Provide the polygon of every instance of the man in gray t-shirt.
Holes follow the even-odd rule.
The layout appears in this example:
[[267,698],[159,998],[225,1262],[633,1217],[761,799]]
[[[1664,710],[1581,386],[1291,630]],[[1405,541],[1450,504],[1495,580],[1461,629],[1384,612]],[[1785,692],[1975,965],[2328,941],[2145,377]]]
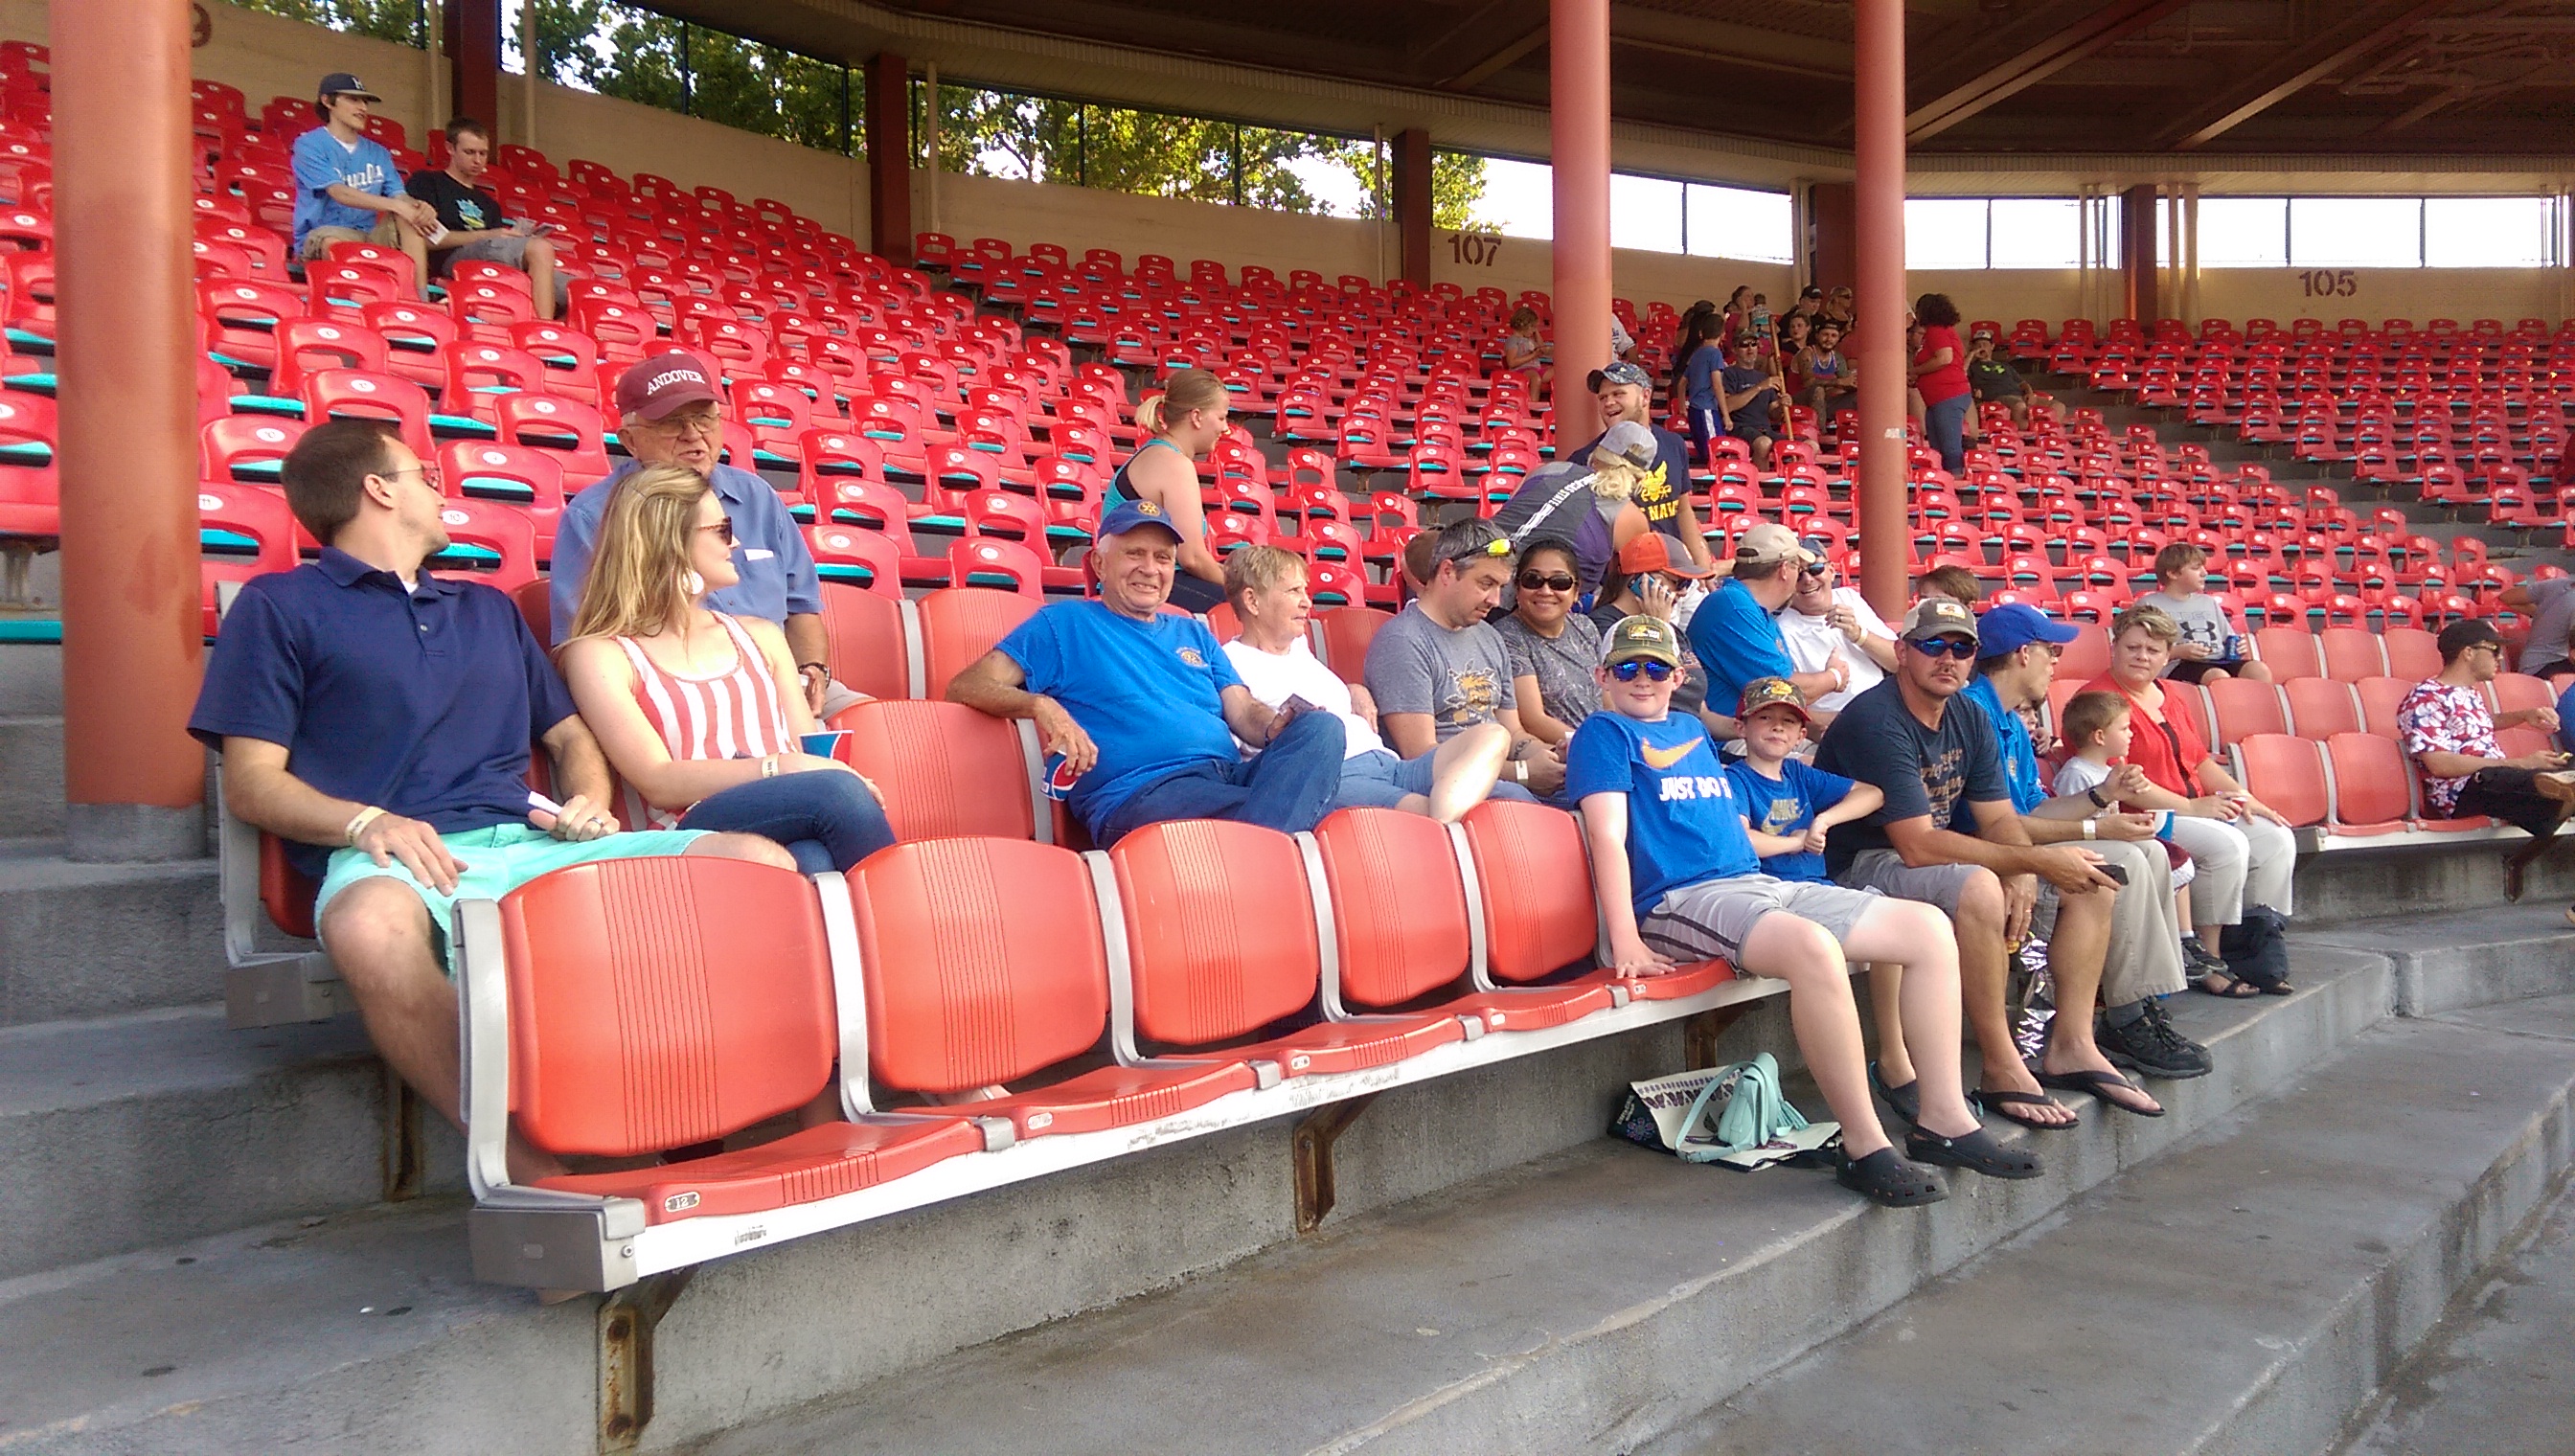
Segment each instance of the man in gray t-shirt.
[[1496,607],[1514,562],[1508,539],[1487,521],[1468,519],[1444,529],[1435,540],[1430,573],[1415,600],[1375,634],[1365,662],[1364,682],[1378,709],[1380,733],[1398,756],[1408,759],[1429,751],[1465,728],[1494,721],[1513,730],[1514,740],[1503,786],[1522,781],[1540,795],[1556,793],[1562,782],[1562,763],[1545,744],[1517,732],[1511,666],[1501,638],[1484,620]]
[[2266,683],[2272,680],[2268,668],[2236,651],[2242,629],[2228,617],[2222,603],[2205,591],[2205,551],[2184,542],[2162,548],[2155,560],[2158,590],[2135,599],[2133,607],[2157,609],[2172,620],[2180,631],[2164,676],[2192,684],[2231,676]]
[[2521,653],[2517,672],[2543,678],[2569,669],[2569,632],[2575,632],[2575,580],[2556,578],[2527,581],[2507,589],[2502,598],[2503,605],[2533,615],[2532,627]]

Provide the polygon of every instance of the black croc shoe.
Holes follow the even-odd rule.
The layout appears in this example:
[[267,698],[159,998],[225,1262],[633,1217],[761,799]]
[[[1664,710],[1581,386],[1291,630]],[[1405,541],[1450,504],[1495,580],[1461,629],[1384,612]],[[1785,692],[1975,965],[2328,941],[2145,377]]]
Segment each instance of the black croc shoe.
[[1986,1130],[1979,1128],[1956,1137],[1943,1137],[1918,1128],[1907,1135],[1904,1147],[1906,1156],[1916,1162],[1958,1167],[1990,1177],[2015,1180],[2039,1177],[2043,1170],[2040,1160],[2029,1152],[1997,1143]]
[[1944,1184],[1933,1171],[1902,1158],[1891,1145],[1856,1161],[1841,1153],[1835,1173],[1836,1182],[1885,1207],[1919,1206],[1944,1200],[1948,1194]]

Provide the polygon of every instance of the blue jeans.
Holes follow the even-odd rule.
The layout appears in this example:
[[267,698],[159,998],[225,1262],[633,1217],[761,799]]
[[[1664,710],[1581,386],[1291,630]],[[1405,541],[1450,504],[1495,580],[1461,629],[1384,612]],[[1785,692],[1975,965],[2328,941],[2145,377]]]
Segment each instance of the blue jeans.
[[1151,782],[1088,825],[1095,843],[1108,847],[1129,831],[1150,823],[1179,819],[1212,818],[1247,822],[1288,832],[1310,830],[1333,805],[1341,786],[1345,733],[1340,718],[1328,712],[1299,713],[1270,745],[1248,760],[1208,760]]
[[1924,428],[1926,439],[1940,454],[1943,469],[1953,475],[1963,471],[1963,422],[1972,404],[1972,393],[1963,393],[1952,398],[1925,407]]
[[754,780],[728,788],[699,801],[682,818],[681,827],[694,830],[748,832],[782,842],[794,856],[800,872],[811,874],[835,869],[848,870],[896,838],[882,806],[857,774],[838,771],[815,771]]

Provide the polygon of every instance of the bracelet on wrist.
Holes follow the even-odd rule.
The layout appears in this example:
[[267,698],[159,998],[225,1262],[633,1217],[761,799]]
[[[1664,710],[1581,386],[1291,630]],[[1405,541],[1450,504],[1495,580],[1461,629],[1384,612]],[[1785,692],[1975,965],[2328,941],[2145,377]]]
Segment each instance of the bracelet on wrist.
[[344,832],[345,841],[351,847],[355,847],[359,836],[366,826],[375,819],[385,815],[387,811],[379,806],[369,805],[359,810],[348,823]]
[[770,778],[777,776],[780,770],[780,756],[772,753],[761,760],[761,777]]

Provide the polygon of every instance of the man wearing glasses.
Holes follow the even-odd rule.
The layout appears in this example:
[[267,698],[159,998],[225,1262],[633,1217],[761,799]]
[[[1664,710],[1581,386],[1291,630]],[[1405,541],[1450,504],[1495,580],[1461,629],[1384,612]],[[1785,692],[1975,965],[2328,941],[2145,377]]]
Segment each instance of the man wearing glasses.
[[[1819,670],[1799,672],[1775,616],[1788,606],[1798,587],[1797,571],[1818,559],[1787,527],[1765,522],[1749,527],[1737,540],[1732,578],[1718,586],[1691,616],[1687,628],[1688,647],[1708,674],[1707,702],[1727,705],[1738,701],[1746,684],[1764,678],[1786,678],[1813,704],[1851,687],[1847,656],[1835,651]],[[1830,713],[1814,712],[1810,730],[1819,732],[1832,722]]]
[[[1982,1083],[1978,1095],[1991,1110],[2027,1126],[2049,1128],[2073,1125],[2075,1112],[2045,1095],[2013,1043],[2006,1007],[2011,904],[2029,904],[2032,892],[2007,892],[2006,879],[2027,887],[2027,875],[2045,879],[2067,901],[2117,887],[2088,849],[2033,845],[2009,792],[1993,724],[1972,701],[1957,701],[1981,652],[1976,618],[1966,606],[1944,599],[1925,599],[1908,612],[1899,635],[1901,654],[1896,674],[1846,707],[1819,740],[1813,766],[1879,787],[1886,800],[1876,814],[1829,830],[1826,869],[1842,885],[1933,904],[1948,914],[1955,928],[1965,1017],[1981,1051]],[[1900,1114],[1912,1102],[1913,1070],[1900,1041],[1880,1048],[1880,1081]],[[1877,1000],[1883,1026],[1889,1003]]]
[[[1380,730],[1398,757],[1408,760],[1429,752],[1463,730],[1488,722],[1514,726],[1516,702],[1508,651],[1498,632],[1487,623],[1511,577],[1515,559],[1509,538],[1488,520],[1464,520],[1437,534],[1418,596],[1375,635],[1366,658],[1364,680],[1380,715]],[[1563,767],[1557,752],[1533,737],[1516,734],[1493,797],[1552,796],[1562,787]]]
[[[550,869],[599,859],[687,853],[743,858],[793,868],[785,847],[752,834],[619,830],[609,811],[609,764],[554,669],[509,597],[485,585],[430,577],[424,563],[448,545],[436,475],[378,421],[337,420],[307,431],[282,465],[286,497],[301,525],[325,546],[319,562],[250,580],[226,617],[188,728],[223,756],[224,801],[234,813],[285,841],[288,860],[319,884],[314,913],[321,937],[355,998],[372,1040],[391,1066],[452,1122],[459,1119],[458,1016],[448,922],[458,900],[499,896]],[[539,806],[526,781],[532,740],[548,750],[561,806]],[[562,1172],[560,1164],[512,1139],[510,1169],[521,1180]]]
[[796,523],[769,484],[748,469],[722,463],[722,416],[716,372],[694,354],[673,350],[632,365],[619,379],[614,396],[621,422],[619,436],[631,462],[571,498],[560,521],[551,568],[550,600],[553,638],[559,647],[577,615],[600,524],[618,483],[647,466],[678,465],[707,478],[734,528],[739,583],[707,596],[708,607],[738,617],[758,617],[781,625],[801,676],[809,708],[825,719],[861,699],[832,680],[817,569]]
[[1827,543],[1816,537],[1801,538],[1799,545],[1812,559],[1797,567],[1792,598],[1775,620],[1794,667],[1801,673],[1826,673],[1837,656],[1847,672],[1846,687],[1809,701],[1809,710],[1833,713],[1876,685],[1898,664],[1894,634],[1856,589],[1837,585],[1837,571],[1826,557]]
[[2440,674],[2416,686],[2401,703],[2396,719],[2402,748],[2423,770],[2426,807],[2442,817],[2489,815],[2523,827],[2534,839],[2506,859],[2506,897],[2518,900],[2525,867],[2548,849],[2575,800],[2575,771],[2568,771],[2569,755],[2549,749],[2507,758],[2497,743],[2496,728],[2526,726],[2554,734],[2561,727],[2555,710],[2543,707],[2498,714],[2489,711],[2483,689],[2502,672],[2504,641],[2490,621],[2464,620],[2442,630],[2437,645],[2444,664]]

